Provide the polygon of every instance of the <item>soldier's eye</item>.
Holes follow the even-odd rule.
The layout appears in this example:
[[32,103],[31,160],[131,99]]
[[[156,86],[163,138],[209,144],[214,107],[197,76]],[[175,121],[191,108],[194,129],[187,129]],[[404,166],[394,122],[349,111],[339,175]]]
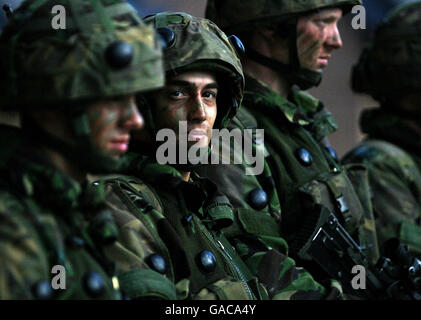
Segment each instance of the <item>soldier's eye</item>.
[[169,91],[169,96],[173,98],[180,98],[184,96],[184,92],[180,90],[174,90],[170,92]]
[[319,18],[314,20],[315,23],[323,26],[325,25],[329,25],[330,24],[335,23],[336,19],[333,17],[327,17],[325,18]]
[[321,19],[315,19],[314,22],[316,25],[325,25],[326,24],[325,20]]
[[212,99],[216,99],[217,95],[217,92],[211,91],[207,91],[203,93],[203,97],[205,98]]

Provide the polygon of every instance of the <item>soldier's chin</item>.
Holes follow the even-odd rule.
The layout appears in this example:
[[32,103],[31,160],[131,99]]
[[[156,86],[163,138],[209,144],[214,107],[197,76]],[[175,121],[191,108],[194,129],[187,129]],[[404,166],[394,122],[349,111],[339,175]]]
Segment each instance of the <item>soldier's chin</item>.
[[318,59],[318,61],[316,69],[318,69],[315,71],[319,72],[323,72],[321,71],[328,66],[328,60],[326,59]]
[[207,136],[203,136],[199,138],[201,139],[197,139],[194,141],[188,141],[188,146],[189,150],[192,146],[194,146],[198,148],[203,148],[208,146],[209,144],[209,138]]
[[124,153],[124,152],[113,150],[108,150],[105,152],[101,152],[102,155],[106,157],[110,158],[114,160],[119,160],[122,156]]

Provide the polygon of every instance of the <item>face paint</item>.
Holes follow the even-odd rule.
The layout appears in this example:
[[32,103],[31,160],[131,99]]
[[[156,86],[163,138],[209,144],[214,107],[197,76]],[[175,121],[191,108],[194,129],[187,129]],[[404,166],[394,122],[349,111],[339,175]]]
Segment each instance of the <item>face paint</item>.
[[[176,134],[178,140],[179,138],[179,123],[184,120],[187,124],[187,133],[190,141],[187,141],[188,148],[193,145],[204,147],[209,145],[212,134],[212,129],[216,118],[217,110],[216,99],[218,90],[215,78],[210,72],[197,72],[186,72],[174,77],[168,79],[167,84],[164,88],[154,94],[153,98],[155,106],[154,116],[157,132],[161,129],[172,129]],[[198,145],[195,143],[202,141]]]
[[143,125],[143,120],[137,108],[134,96],[131,95],[117,98],[112,100],[111,99],[97,102],[88,107],[87,113],[90,125],[91,133],[91,138],[94,145],[98,150],[106,155],[117,158],[128,150],[128,146],[130,138],[130,131],[140,129]]
[[339,9],[324,9],[319,12],[306,16],[300,17],[297,26],[297,47],[300,64],[302,68],[319,72],[328,65],[328,61],[331,57],[331,53],[336,49],[340,48],[342,44],[339,32],[336,25],[342,16],[342,11]]

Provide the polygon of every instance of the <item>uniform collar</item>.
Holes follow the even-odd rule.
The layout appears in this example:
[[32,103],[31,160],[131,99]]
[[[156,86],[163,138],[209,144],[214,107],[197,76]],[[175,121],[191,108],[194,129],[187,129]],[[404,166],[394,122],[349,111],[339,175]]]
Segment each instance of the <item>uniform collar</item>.
[[[244,104],[250,108],[258,108],[262,112],[272,112],[275,110],[279,110],[289,122],[303,126],[310,124],[312,120],[306,116],[303,110],[297,105],[291,102],[287,99],[273,91],[271,88],[261,81],[258,80],[249,75],[246,75],[246,85],[244,99]],[[260,108],[261,104],[266,108],[264,109]]]
[[0,146],[2,150],[9,150],[8,154],[2,153],[0,160],[0,167],[3,183],[18,193],[28,197],[32,197],[46,206],[55,209],[59,209],[63,212],[82,207],[89,207],[102,205],[105,197],[105,188],[100,185],[94,186],[86,182],[83,186],[73,179],[57,169],[44,158],[33,145],[33,143],[17,128],[1,126],[0,131],[1,135],[11,136],[15,133],[15,137],[8,140],[9,149],[3,144],[7,141],[3,139]]
[[[187,210],[186,214],[193,212],[202,218],[210,216],[216,227],[224,227],[232,223],[232,208],[227,197],[218,191],[217,185],[207,178],[201,177],[196,172],[191,172],[190,179],[188,182],[184,181],[177,169],[169,165],[157,164],[153,158],[133,153],[129,153],[124,156],[125,168],[125,173],[136,176],[152,186],[160,192],[166,192],[183,197],[178,201],[183,201]],[[225,209],[220,209],[223,205]]]
[[244,101],[244,105],[248,108],[254,109],[260,113],[266,113],[272,118],[279,110],[289,122],[302,127],[311,132],[313,136],[317,141],[321,141],[330,134],[336,131],[338,127],[336,122],[332,115],[323,105],[320,101],[304,91],[296,90],[292,90],[288,99],[285,98],[275,92],[264,83],[246,74],[246,85]]

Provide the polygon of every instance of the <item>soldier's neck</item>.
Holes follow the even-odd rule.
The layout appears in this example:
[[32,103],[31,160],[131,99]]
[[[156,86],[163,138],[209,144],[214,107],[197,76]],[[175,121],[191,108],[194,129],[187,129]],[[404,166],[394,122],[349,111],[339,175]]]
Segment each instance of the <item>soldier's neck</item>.
[[244,67],[244,72],[256,79],[263,82],[268,86],[274,91],[286,99],[288,97],[290,90],[290,85],[285,78],[276,71],[271,69],[256,62],[250,59],[246,58],[243,65]]
[[71,178],[80,183],[84,182],[87,176],[87,172],[81,169],[78,165],[71,162],[65,157],[61,154],[48,148],[43,148],[45,153],[47,157],[54,166],[59,170]]

